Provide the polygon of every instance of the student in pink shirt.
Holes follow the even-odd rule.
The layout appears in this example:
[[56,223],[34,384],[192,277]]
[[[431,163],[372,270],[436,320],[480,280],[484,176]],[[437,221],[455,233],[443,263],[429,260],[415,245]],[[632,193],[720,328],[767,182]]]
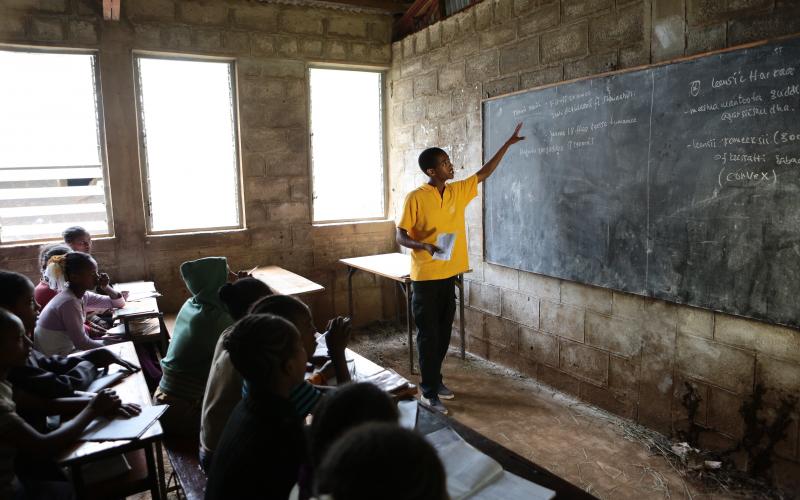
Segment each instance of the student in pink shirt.
[[[100,276],[97,271],[97,263],[90,255],[80,252],[71,252],[65,255],[52,257],[48,266],[48,277],[61,282],[59,294],[49,302],[40,315],[34,334],[34,341],[37,349],[46,355],[65,355],[76,350],[84,350],[102,346],[105,342],[91,338],[85,333],[84,324],[87,313],[125,306],[125,298],[110,286],[107,275]],[[98,286],[108,295],[100,295],[91,291]]]
[[50,258],[59,255],[64,255],[72,250],[64,244],[49,244],[42,247],[40,253],[40,263],[42,275],[39,282],[36,286],[34,293],[35,300],[38,305],[42,309],[57,295],[56,284],[50,285],[45,274]]

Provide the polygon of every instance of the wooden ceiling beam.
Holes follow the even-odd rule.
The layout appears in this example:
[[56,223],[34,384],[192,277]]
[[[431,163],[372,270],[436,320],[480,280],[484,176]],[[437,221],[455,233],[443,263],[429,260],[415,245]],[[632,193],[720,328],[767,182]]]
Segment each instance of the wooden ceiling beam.
[[103,14],[104,20],[119,21],[120,17],[120,8],[121,0],[103,0]]

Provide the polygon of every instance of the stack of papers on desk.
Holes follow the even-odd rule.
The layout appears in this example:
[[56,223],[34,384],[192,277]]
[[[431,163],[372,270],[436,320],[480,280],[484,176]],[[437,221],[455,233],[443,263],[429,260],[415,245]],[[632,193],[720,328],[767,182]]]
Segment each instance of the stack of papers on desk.
[[389,369],[385,369],[370,376],[359,379],[359,381],[372,383],[378,386],[382,390],[389,393],[407,387],[409,383],[408,380],[393,370]]
[[90,424],[84,431],[80,439],[84,441],[105,441],[128,440],[139,439],[145,432],[167,409],[169,405],[159,405],[157,406],[147,406],[142,408],[142,412],[137,416],[129,418],[121,417],[110,419],[103,417],[97,419]]
[[447,477],[447,491],[452,500],[466,499],[495,500],[548,500],[555,497],[555,492],[519,477],[504,470],[498,462],[471,446],[449,427],[446,427],[424,436],[435,448],[444,466]]

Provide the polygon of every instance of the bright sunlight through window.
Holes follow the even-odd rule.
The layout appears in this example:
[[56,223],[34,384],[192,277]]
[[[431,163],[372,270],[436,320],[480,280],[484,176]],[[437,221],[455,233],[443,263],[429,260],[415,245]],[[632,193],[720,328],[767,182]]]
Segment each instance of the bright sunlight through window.
[[381,86],[382,77],[380,72],[311,68],[310,73],[313,197],[313,220],[319,222],[381,218],[385,216],[384,202],[385,198],[383,148],[383,127]]
[[0,239],[2,243],[60,238],[63,230],[70,226],[81,225],[95,235],[110,235],[104,177],[95,71],[96,55],[85,53],[55,53],[0,50]]
[[222,61],[174,59],[136,56],[139,82],[140,126],[144,151],[150,232],[162,232],[241,227],[241,221],[236,134],[233,63]]

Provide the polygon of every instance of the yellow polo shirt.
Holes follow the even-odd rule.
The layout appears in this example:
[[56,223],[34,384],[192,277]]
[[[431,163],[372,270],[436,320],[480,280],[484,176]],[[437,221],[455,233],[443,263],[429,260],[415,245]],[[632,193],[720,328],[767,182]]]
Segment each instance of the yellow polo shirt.
[[441,196],[435,187],[426,183],[407,195],[403,211],[397,227],[405,229],[412,239],[426,243],[436,244],[438,233],[454,233],[456,238],[450,261],[434,260],[426,250],[412,250],[412,267],[410,276],[413,281],[423,281],[449,278],[469,270],[464,211],[469,202],[477,196],[478,179],[474,174],[467,179],[447,184]]

